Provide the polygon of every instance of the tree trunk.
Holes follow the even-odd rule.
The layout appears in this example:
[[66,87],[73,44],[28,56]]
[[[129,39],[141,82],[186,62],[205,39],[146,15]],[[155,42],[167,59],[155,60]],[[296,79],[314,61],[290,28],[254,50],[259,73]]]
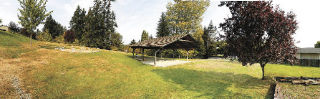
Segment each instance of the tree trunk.
[[30,47],[32,47],[32,33],[30,36]]
[[264,68],[266,64],[260,63],[260,65],[262,69],[262,80],[265,80],[264,72]]

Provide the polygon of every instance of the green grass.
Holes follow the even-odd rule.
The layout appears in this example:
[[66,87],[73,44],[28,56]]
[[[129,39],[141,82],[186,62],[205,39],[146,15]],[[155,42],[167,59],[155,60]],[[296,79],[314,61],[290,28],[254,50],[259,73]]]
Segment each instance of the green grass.
[[21,35],[7,32],[0,31],[0,47],[1,45],[0,52],[0,58],[17,58],[19,57],[21,53],[28,52],[34,49],[30,47],[26,47],[26,45],[31,41],[27,38]]
[[[156,67],[145,65],[136,60],[131,58],[131,54],[127,54],[119,52],[109,51],[103,51],[95,53],[71,53],[54,50],[53,46],[37,42],[36,50],[30,51],[24,51],[23,43],[28,43],[28,40],[24,40],[24,36],[21,40],[9,40],[16,38],[17,35],[5,36],[7,43],[1,43],[0,48],[13,48],[17,47],[22,49],[24,54],[20,55],[21,63],[30,63],[24,68],[23,77],[23,84],[28,93],[32,93],[32,97],[37,98],[57,99],[64,98],[78,98],[83,99],[94,98],[113,99],[126,98],[138,98],[183,99],[191,99],[198,98],[202,99],[221,98],[250,98],[257,99],[272,98],[272,89],[271,84],[273,84],[272,77],[277,76],[291,76],[320,77],[320,68],[310,67],[291,66],[275,64],[268,64],[266,67],[266,75],[267,80],[261,80],[261,68],[256,64],[252,66],[244,67],[239,63],[225,60],[205,60],[193,59],[191,63],[164,68]],[[59,44],[54,45],[59,47]],[[18,54],[22,52],[17,51]],[[1,33],[0,37],[3,38]]]

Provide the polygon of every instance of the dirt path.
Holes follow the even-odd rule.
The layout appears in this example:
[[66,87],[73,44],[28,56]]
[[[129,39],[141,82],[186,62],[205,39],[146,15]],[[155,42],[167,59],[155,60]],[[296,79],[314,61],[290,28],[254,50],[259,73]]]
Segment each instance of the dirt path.
[[[32,65],[32,67],[43,66],[48,63],[47,58],[48,60],[49,56],[43,53],[47,53],[47,49],[38,49],[38,50],[26,53],[21,54],[19,58],[7,59],[0,58],[0,99],[17,99],[15,98],[24,99],[31,99],[31,94],[27,93],[28,92],[25,88],[23,81],[24,74]],[[42,53],[39,55],[37,54]]]
[[21,88],[20,89],[21,84],[19,80],[19,75],[22,73],[23,67],[16,66],[15,62],[16,63],[18,63],[22,60],[19,58],[15,58],[17,59],[0,59],[0,65],[1,63],[0,72],[0,98],[9,99],[14,98],[31,99],[27,97],[24,96],[27,96]]

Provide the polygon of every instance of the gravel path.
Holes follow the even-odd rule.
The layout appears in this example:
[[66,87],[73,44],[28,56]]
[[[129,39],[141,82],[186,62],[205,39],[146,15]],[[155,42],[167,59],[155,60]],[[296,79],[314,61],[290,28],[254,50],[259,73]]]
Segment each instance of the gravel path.
[[[165,67],[172,66],[176,65],[183,64],[191,62],[191,61],[176,60],[158,60],[156,63],[156,67]],[[150,61],[143,61],[144,64],[154,65],[154,61],[148,60]]]
[[20,99],[31,99],[31,94],[27,93],[23,90],[20,88],[20,82],[18,77],[13,77],[12,85],[15,89]]
[[10,59],[6,59],[0,58],[0,99],[31,99],[31,94],[26,93],[26,92],[20,87],[23,86],[20,80],[19,79],[19,74],[20,76],[23,70],[24,70],[24,66],[19,66],[26,63],[22,63],[20,58]]
[[80,49],[74,48],[69,49],[62,47],[58,47],[60,48],[54,48],[57,50],[68,52],[70,52],[75,53],[73,52],[80,53],[90,53],[99,52],[99,50],[90,48],[86,48],[82,47]]

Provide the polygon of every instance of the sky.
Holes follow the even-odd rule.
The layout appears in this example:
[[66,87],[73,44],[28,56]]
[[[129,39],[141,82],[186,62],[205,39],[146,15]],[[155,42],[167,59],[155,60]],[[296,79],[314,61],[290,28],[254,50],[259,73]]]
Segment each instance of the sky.
[[[118,26],[115,30],[123,36],[123,40],[124,44],[128,44],[131,40],[135,39],[137,42],[140,38],[143,30],[145,30],[154,37],[156,33],[157,24],[162,12],[166,12],[166,6],[169,2],[173,2],[173,0],[118,0],[112,3],[112,8],[115,12]],[[320,34],[318,30],[320,21],[320,14],[319,12],[320,6],[318,6],[320,0],[310,0],[306,1],[302,0],[274,0],[273,4],[277,5],[286,12],[293,11],[297,16],[298,25],[299,27],[294,36],[294,38],[298,47],[313,47],[316,42],[320,40]],[[48,0],[47,7],[47,11],[53,11],[52,15],[54,19],[63,25],[67,27],[69,26],[69,22],[78,4],[79,5],[87,10],[91,6],[93,6],[93,0]],[[210,5],[207,10],[204,14],[202,24],[203,26],[207,26],[212,19],[213,24],[218,27],[220,23],[224,22],[224,18],[227,18],[231,16],[228,8],[224,7],[218,7],[219,1],[210,1]],[[20,6],[17,0],[0,0],[0,19],[2,19],[2,24],[7,25],[10,21],[17,22],[19,21],[17,16],[19,12],[17,11]]]

